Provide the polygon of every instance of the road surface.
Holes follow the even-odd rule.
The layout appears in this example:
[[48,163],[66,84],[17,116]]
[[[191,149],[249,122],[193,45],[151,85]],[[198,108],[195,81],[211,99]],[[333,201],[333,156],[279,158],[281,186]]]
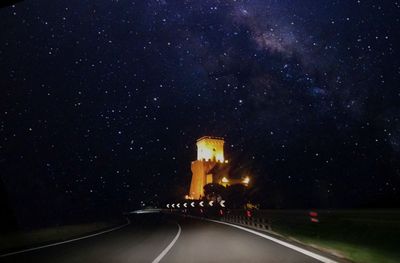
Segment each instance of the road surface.
[[0,262],[21,262],[25,263],[34,262],[56,263],[71,262],[121,263],[142,262],[230,262],[277,262],[281,263],[288,262],[321,262],[321,261],[272,241],[240,229],[219,223],[158,213],[152,214],[142,214],[130,216],[131,224],[117,230],[81,240],[0,258]]

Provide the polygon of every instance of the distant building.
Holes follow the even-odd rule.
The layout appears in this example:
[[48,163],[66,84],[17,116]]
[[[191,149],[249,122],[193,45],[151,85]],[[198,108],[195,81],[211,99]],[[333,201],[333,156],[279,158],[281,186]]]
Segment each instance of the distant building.
[[228,185],[240,183],[245,185],[249,185],[249,176],[241,179],[229,179],[229,169],[228,162],[225,158],[224,153],[224,139],[219,137],[205,136],[197,140],[196,144],[197,146],[197,159],[191,163],[192,178],[189,193],[187,198],[192,199],[201,199],[204,195],[204,187],[206,184],[213,183],[220,184],[226,187]]

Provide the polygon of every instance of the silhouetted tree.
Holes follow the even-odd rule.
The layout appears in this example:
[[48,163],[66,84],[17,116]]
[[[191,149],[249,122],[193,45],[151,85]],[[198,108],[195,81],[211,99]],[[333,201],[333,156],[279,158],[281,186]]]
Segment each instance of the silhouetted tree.
[[217,201],[218,199],[225,198],[226,194],[226,188],[220,184],[210,183],[211,184],[206,184],[204,187],[204,191],[206,199],[208,200],[212,200]]
[[240,184],[237,184],[229,186],[226,189],[226,199],[228,204],[230,208],[243,208],[243,206],[247,203],[248,199],[247,193],[247,189],[244,185]]
[[4,233],[11,232],[15,231],[17,228],[17,221],[15,217],[14,213],[10,205],[7,193],[5,188],[1,179],[0,180],[0,210],[1,208],[0,214],[1,212],[0,221],[0,233]]

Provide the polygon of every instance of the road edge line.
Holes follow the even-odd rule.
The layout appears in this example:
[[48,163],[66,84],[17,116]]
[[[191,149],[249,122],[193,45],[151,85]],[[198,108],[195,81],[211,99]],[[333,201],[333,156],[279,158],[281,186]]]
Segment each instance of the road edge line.
[[270,236],[251,229],[237,225],[221,221],[209,219],[204,218],[203,220],[226,225],[240,229],[259,236],[274,242],[291,249],[308,256],[312,258],[316,259],[324,263],[338,263],[338,262],[334,260],[318,254],[307,250],[289,243]]
[[46,245],[30,248],[18,251],[8,253],[0,255],[0,258],[20,254],[27,252],[38,250],[45,248],[56,246],[81,240],[89,238],[108,233],[114,231],[118,230],[130,224],[131,222],[128,217],[127,219],[127,223],[124,224],[110,229],[105,230],[100,232],[85,236],[68,240],[58,242]]
[[174,245],[178,239],[181,233],[181,225],[180,227],[179,223],[176,223],[178,227],[178,232],[174,238],[170,243],[152,262],[153,263],[159,263],[162,259],[170,250]]

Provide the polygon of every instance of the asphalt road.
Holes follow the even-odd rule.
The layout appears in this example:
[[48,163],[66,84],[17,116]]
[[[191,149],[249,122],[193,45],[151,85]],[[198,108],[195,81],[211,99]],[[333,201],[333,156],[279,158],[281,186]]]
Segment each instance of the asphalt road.
[[99,263],[122,262],[126,263],[137,262],[246,262],[277,262],[281,263],[288,262],[322,262],[316,259],[272,241],[234,227],[213,222],[161,214],[141,214],[130,217],[131,224],[121,229],[93,237],[64,244],[0,258],[0,262],[47,262],[51,263],[66,262],[82,262],[86,263],[95,262]]

